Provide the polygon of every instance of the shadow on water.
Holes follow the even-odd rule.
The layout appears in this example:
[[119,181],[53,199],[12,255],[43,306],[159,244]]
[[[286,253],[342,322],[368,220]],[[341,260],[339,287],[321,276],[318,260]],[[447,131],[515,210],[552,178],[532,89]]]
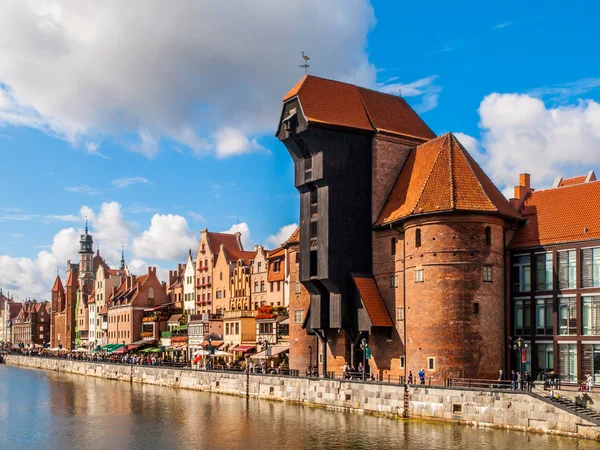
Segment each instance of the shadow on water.
[[352,449],[450,449],[454,450],[551,448],[556,449],[598,449],[597,443],[545,435],[468,427],[451,424],[440,424],[421,421],[401,421],[251,399],[115,381],[5,366],[0,366],[0,448],[55,449],[209,449],[276,449],[280,450],[345,448]]

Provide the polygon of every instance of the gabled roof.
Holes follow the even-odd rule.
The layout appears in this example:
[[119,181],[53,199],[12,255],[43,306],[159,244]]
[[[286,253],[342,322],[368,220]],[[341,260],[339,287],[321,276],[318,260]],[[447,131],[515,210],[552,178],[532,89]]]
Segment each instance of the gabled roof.
[[583,176],[579,176],[566,179],[561,179],[560,184],[559,182],[559,187],[564,187],[583,183],[586,181],[586,177],[584,174]]
[[393,323],[375,280],[371,275],[361,275],[353,274],[352,276],[366,311],[373,326],[378,327],[393,327]]
[[68,271],[66,286],[69,287],[77,287],[78,285],[78,280],[76,272],[77,271],[71,270]]
[[[134,281],[131,276],[125,278],[119,287],[116,291],[108,300],[112,305],[124,305],[129,304],[133,302],[137,296],[138,292],[138,286],[141,286],[145,283],[149,276],[150,275],[146,274],[138,277],[136,277]],[[130,288],[127,288],[127,279],[132,279]]]
[[220,246],[223,245],[228,249],[242,250],[242,247],[241,247],[237,237],[235,234],[223,233],[207,232],[207,239],[212,251],[215,256],[219,253]]
[[52,288],[52,292],[64,292],[64,288],[62,282],[60,278],[61,277],[57,275],[55,282]]
[[600,181],[592,181],[584,183],[568,185],[568,186],[536,191],[531,192],[524,202],[521,211],[526,221],[518,230],[510,244],[510,248],[523,248],[562,243],[600,239],[600,185]]
[[375,224],[382,225],[402,220],[411,216],[452,211],[481,212],[493,213],[516,219],[522,218],[455,137],[450,132],[421,145],[410,153]]
[[270,259],[281,258],[285,256],[285,251],[283,247],[280,247],[278,248],[268,252],[267,255],[267,259]]
[[282,246],[282,247],[286,247],[293,244],[299,243],[300,235],[300,227],[297,227],[292,234],[286,241]]
[[299,98],[303,112],[309,122],[325,124],[369,131],[384,132],[427,140],[435,138],[435,134],[416,113],[402,97],[383,93],[350,84],[318,77],[306,74],[286,95],[283,99],[284,103],[295,97]]

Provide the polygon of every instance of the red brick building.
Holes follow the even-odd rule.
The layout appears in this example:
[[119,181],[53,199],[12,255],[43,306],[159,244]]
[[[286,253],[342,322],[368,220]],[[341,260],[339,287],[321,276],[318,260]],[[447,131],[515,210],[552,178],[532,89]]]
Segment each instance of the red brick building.
[[35,301],[26,301],[17,316],[12,322],[13,332],[14,344],[18,345],[22,344],[26,347],[32,344],[42,345],[50,343],[50,315],[47,308],[48,302],[43,302],[39,303]]
[[[295,163],[295,184],[300,193],[299,279],[311,298],[303,320],[304,332],[318,336],[320,372],[339,371],[346,360],[356,367],[364,356],[359,344],[365,339],[371,349],[370,371],[377,377],[404,375],[407,369],[426,368],[427,376],[439,381],[448,376],[491,377],[505,365],[504,286],[506,240],[523,218],[503,196],[453,135],[436,136],[402,98],[338,82],[306,75],[285,97],[277,136],[286,145]],[[309,354],[291,349],[290,364],[296,367],[307,367]],[[292,323],[294,310],[303,300],[290,298]],[[290,326],[291,346],[295,346],[296,326]]]

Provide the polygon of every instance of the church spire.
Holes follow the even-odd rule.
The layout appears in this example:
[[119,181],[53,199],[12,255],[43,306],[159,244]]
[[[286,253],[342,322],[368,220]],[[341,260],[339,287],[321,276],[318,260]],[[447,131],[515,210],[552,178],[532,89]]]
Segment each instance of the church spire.
[[122,243],[122,251],[121,264],[120,269],[123,270],[125,269],[125,262],[124,251],[124,247]]

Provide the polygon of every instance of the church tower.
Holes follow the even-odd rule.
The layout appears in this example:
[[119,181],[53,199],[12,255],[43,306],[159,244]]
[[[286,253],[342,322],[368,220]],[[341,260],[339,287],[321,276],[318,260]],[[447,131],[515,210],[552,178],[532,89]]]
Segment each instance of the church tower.
[[79,285],[82,290],[89,293],[93,290],[94,271],[93,256],[94,256],[93,249],[93,241],[92,236],[88,231],[88,225],[86,220],[85,234],[80,236],[80,248],[79,253],[80,257],[79,268]]

